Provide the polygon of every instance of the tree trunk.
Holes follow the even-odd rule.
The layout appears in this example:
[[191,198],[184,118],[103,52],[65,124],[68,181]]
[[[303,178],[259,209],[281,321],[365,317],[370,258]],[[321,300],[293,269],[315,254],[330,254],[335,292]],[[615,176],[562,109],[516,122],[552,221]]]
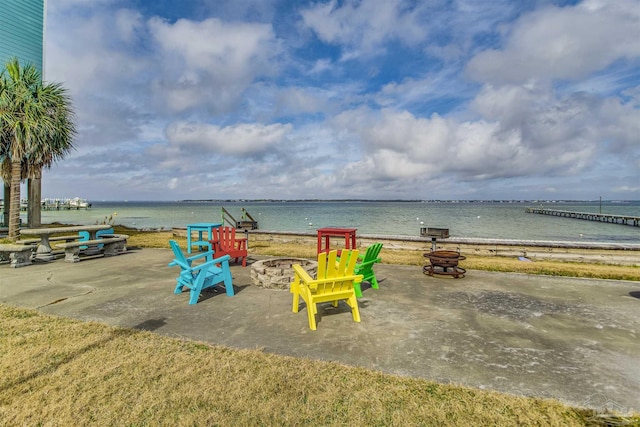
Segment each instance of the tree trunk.
[[28,179],[28,223],[30,228],[37,228],[41,226],[41,183],[42,185],[41,176],[41,170],[35,173],[35,177]]
[[32,178],[28,178],[27,181],[27,226],[31,228],[33,213],[32,197],[33,191],[32,187],[33,185]]
[[12,160],[11,165],[12,172],[11,175],[11,199],[9,213],[9,225],[8,238],[13,241],[17,241],[19,237],[20,221],[20,195],[21,165],[21,159],[16,160]]
[[10,185],[6,184],[4,186],[4,192],[3,201],[4,205],[3,220],[2,222],[5,227],[8,226],[9,219],[10,197],[11,192],[10,191]]

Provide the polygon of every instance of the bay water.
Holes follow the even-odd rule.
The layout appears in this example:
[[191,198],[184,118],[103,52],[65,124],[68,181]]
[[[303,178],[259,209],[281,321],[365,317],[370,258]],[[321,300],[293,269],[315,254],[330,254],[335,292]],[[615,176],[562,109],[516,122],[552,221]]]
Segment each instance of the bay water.
[[42,223],[85,224],[108,223],[143,229],[169,229],[199,222],[220,222],[222,206],[237,220],[241,220],[243,207],[257,222],[261,230],[279,232],[302,232],[315,233],[318,228],[334,226],[339,227],[357,228],[359,234],[419,236],[421,227],[448,228],[451,237],[593,242],[640,243],[640,227],[525,213],[526,207],[543,207],[551,209],[610,214],[640,217],[640,201],[587,201],[583,202],[497,201],[318,201],[183,201],[167,202],[137,201],[90,201],[92,207],[87,210],[42,211]]

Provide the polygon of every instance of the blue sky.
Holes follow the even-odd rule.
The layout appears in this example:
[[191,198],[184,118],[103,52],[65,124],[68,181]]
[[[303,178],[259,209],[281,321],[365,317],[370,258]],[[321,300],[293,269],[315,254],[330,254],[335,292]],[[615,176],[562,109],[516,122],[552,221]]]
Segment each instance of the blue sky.
[[69,88],[77,115],[76,151],[44,173],[43,197],[86,197],[92,200],[156,200],[254,198],[491,199],[640,199],[640,0],[537,1],[475,0],[361,0],[357,1],[211,0],[168,1],[48,0],[45,78]]

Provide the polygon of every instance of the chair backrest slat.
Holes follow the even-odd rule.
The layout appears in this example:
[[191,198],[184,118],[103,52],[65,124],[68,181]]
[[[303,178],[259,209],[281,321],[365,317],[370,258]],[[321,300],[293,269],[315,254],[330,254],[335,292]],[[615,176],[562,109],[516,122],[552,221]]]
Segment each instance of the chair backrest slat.
[[339,276],[339,271],[336,265],[337,253],[336,251],[330,251],[328,255],[324,254],[327,258],[327,265],[325,274],[322,278],[333,278]]
[[348,253],[346,257],[347,259],[348,264],[346,265],[345,270],[343,270],[345,275],[353,275],[357,264],[359,252],[358,250],[350,250],[352,251],[347,251]]
[[225,226],[213,230],[213,239],[212,241],[218,244],[220,249],[226,252],[227,251],[235,249],[235,239],[236,229],[232,227]]
[[378,257],[383,245],[381,244],[383,243],[375,243],[368,248],[365,257],[365,261],[369,261],[370,260],[375,259]]
[[318,263],[317,274],[317,279],[319,279],[326,278],[328,257],[326,253],[319,253],[317,259]]
[[188,268],[190,267],[188,262],[182,251],[176,241],[172,240],[169,240],[170,245],[174,254],[176,263],[180,265],[181,267]]

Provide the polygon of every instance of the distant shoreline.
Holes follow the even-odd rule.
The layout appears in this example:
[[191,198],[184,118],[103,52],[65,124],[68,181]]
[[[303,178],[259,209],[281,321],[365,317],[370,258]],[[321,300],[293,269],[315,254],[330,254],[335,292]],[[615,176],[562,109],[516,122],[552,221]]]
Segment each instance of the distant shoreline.
[[[313,203],[324,202],[377,203],[471,203],[502,203],[506,204],[517,203],[548,203],[552,204],[573,203],[590,203],[601,202],[615,204],[622,204],[639,202],[640,200],[601,200],[596,199],[590,200],[583,200],[561,199],[556,200],[544,199],[475,199],[375,199],[185,199],[176,201],[178,203],[277,203],[304,202]],[[164,202],[162,201],[146,201],[149,202]],[[163,201],[172,203],[174,201]]]

